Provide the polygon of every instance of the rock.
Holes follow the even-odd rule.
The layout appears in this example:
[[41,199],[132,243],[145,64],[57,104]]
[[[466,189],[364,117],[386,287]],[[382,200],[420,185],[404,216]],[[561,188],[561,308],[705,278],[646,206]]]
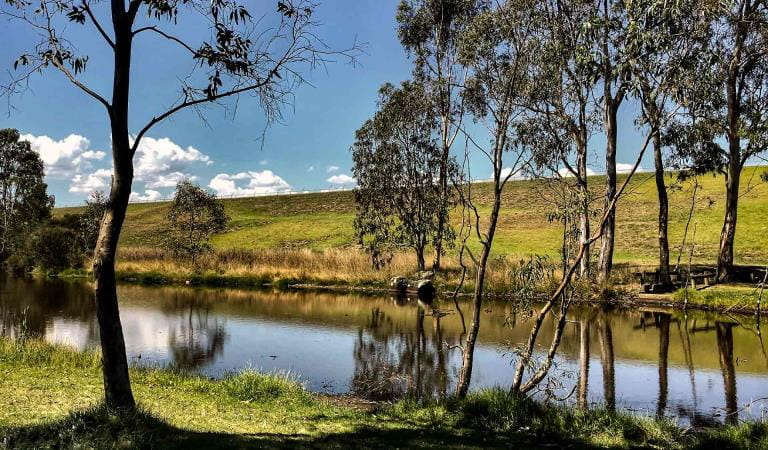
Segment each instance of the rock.
[[391,279],[390,286],[394,289],[401,290],[405,290],[408,286],[408,280],[404,277],[398,276]]
[[431,280],[427,279],[422,279],[415,282],[413,286],[416,290],[419,298],[425,301],[430,301],[434,298],[436,291],[435,287]]
[[418,280],[432,280],[436,274],[432,271],[420,271],[415,274],[415,278]]

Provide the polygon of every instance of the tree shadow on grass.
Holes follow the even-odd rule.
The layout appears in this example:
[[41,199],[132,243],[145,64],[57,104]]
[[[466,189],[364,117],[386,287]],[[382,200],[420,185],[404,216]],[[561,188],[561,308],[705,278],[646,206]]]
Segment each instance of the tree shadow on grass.
[[[381,427],[362,426],[350,432],[316,435],[259,433],[255,434],[235,434],[191,431],[176,427],[144,411],[121,413],[101,405],[83,411],[75,412],[60,420],[38,425],[10,428],[0,428],[0,448],[181,448],[188,449],[203,448],[207,449],[224,448],[440,448],[540,448],[547,443],[531,436],[502,434],[441,427],[432,428],[413,426],[407,428],[383,421]],[[549,447],[586,448],[582,443],[553,436]]]

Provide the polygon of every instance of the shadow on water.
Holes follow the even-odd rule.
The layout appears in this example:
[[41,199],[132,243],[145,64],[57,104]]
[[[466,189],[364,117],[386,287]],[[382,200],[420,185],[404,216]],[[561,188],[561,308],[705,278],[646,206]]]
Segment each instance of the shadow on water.
[[[134,364],[170,365],[216,377],[251,366],[267,371],[291,371],[306,381],[310,389],[343,393],[350,392],[376,401],[401,397],[442,398],[451,394],[460,364],[460,350],[451,346],[460,342],[466,326],[450,301],[421,302],[416,299],[321,293],[127,286],[119,287],[122,316],[129,356]],[[768,397],[768,362],[759,327],[752,319],[700,313],[690,314],[650,309],[626,310],[592,306],[573,306],[556,362],[563,392],[575,392],[571,401],[583,409],[597,404],[609,410],[629,409],[660,417],[672,416],[694,425],[759,417],[767,404],[757,403],[745,408],[738,400]],[[98,336],[91,290],[87,283],[0,279],[0,334],[15,337],[33,335],[83,348],[97,345]],[[510,347],[526,340],[530,327],[525,311],[516,311],[507,303],[490,303],[484,313],[475,364],[474,388],[509,385],[512,373]],[[541,336],[552,336],[553,322],[545,324]]]

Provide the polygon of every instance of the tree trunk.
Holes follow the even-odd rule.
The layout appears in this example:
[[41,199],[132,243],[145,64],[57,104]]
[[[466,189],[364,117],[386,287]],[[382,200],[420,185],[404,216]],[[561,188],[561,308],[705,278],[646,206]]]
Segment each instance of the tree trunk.
[[664,176],[665,176],[663,160],[661,139],[658,130],[656,130],[653,137],[655,170],[655,179],[659,204],[658,223],[659,255],[659,282],[666,286],[671,285],[670,275],[669,260],[668,221],[668,198]]
[[605,406],[608,411],[615,411],[615,375],[614,354],[612,334],[612,330],[609,317],[603,311],[599,328],[600,347],[603,377],[604,396]]
[[725,422],[729,424],[738,424],[738,408],[736,384],[736,378],[734,365],[733,342],[733,324],[717,322],[716,326],[717,342],[719,354],[719,360],[724,382],[725,408],[726,413]]
[[456,396],[460,398],[466,397],[470,385],[473,366],[474,349],[479,331],[481,316],[482,304],[484,289],[484,281],[487,265],[491,250],[499,213],[500,205],[500,196],[501,194],[497,176],[494,194],[495,198],[490,218],[488,231],[486,240],[483,244],[483,250],[478,267],[475,284],[472,307],[472,321],[468,330],[463,351],[462,363],[456,388]]
[[482,308],[483,288],[484,280],[488,258],[490,253],[490,246],[485,246],[481,258],[476,278],[473,299],[472,321],[468,330],[463,353],[462,363],[456,388],[456,396],[460,398],[466,397],[470,384],[473,366],[474,349],[479,331],[480,320],[480,316]]
[[588,384],[589,374],[590,352],[590,339],[589,320],[583,317],[580,321],[580,338],[579,361],[579,373],[577,395],[577,404],[579,408],[586,409],[588,404]]
[[610,209],[602,227],[602,237],[598,271],[600,281],[606,281],[610,277],[610,273],[612,269],[615,238],[615,219],[616,209],[612,199],[616,196],[617,184],[616,156],[617,138],[617,124],[616,119],[617,109],[612,100],[606,100],[606,107],[605,128],[607,141],[606,150],[606,182],[604,208]]
[[660,418],[664,417],[667,404],[668,394],[668,363],[669,341],[670,321],[672,317],[668,314],[658,314],[659,340],[659,359],[658,363],[659,379],[659,390],[656,415]]
[[580,155],[579,170],[579,192],[582,197],[581,202],[582,202],[579,220],[580,238],[579,236],[580,243],[584,248],[584,254],[580,262],[580,276],[584,277],[588,277],[590,273],[590,245],[588,241],[590,238],[589,201],[589,196],[587,180],[586,159],[586,148],[582,157]]
[[[126,162],[115,157],[115,165],[109,200],[102,222],[94,255],[93,268],[95,280],[95,296],[102,354],[102,364],[106,404],[113,407],[131,408],[135,405],[130,384],[124,338],[119,313],[115,275],[115,261],[117,246],[121,229],[125,216],[131,189],[133,170],[130,159]],[[113,150],[117,156],[128,151],[127,136],[123,139],[124,144],[118,143],[113,130]]]
[[[717,267],[717,282],[726,282],[731,281],[733,274],[734,246],[737,219],[739,192],[741,169],[741,163],[738,156],[731,155],[726,176],[726,195],[725,214],[724,221],[721,233]],[[736,145],[738,148],[738,141]]]
[[433,264],[433,270],[438,271],[441,266],[441,258],[443,250],[443,241],[444,231],[447,223],[448,207],[448,162],[450,155],[450,147],[447,143],[447,130],[443,130],[443,152],[439,176],[441,194],[440,210],[438,213],[438,221],[434,249],[435,247],[435,256]]
[[94,253],[93,268],[95,283],[95,296],[102,354],[102,367],[106,404],[112,407],[133,409],[135,405],[130,383],[124,338],[119,313],[115,275],[115,263],[117,247],[122,226],[125,218],[133,177],[133,167],[128,128],[129,82],[132,38],[130,28],[125,22],[125,14],[122,3],[113,1],[112,9],[115,32],[115,58],[113,88],[113,99],[110,111],[114,170],[109,198],[99,231],[99,235]]
[[415,250],[417,258],[417,261],[418,271],[424,271],[426,266],[424,254],[424,248],[422,247],[416,247]]

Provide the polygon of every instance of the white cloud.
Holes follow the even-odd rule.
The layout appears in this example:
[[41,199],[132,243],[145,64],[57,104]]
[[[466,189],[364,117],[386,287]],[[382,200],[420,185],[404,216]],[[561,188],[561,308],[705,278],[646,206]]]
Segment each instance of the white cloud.
[[[526,177],[522,169],[518,168],[511,177],[510,179],[513,180],[521,180],[526,179]],[[512,169],[510,168],[503,168],[501,171],[501,176],[502,180],[508,176],[512,171]]]
[[[558,172],[561,176],[566,178],[571,177],[573,177],[573,175],[566,167],[559,169]],[[591,176],[596,175],[595,171],[589,168],[586,169],[587,173],[587,176]]]
[[[618,163],[616,165],[616,169],[618,174],[629,174],[634,166],[634,164]],[[644,172],[645,170],[642,166],[638,166],[637,171],[638,172]]]
[[131,192],[130,197],[130,201],[156,201],[162,199],[162,194],[155,190],[150,189],[146,189],[144,195],[141,195],[137,192]]
[[314,166],[309,166],[307,170],[307,172],[314,172],[315,168]]
[[90,142],[87,138],[73,133],[61,140],[55,140],[47,136],[36,136],[29,134],[21,135],[21,139],[30,142],[31,148],[39,154],[45,166],[45,173],[47,177],[65,179],[93,167],[92,162],[101,160],[106,156],[105,152],[90,149]]
[[274,173],[270,170],[265,170],[260,172],[253,171],[243,172],[235,174],[228,174],[222,173],[217,175],[210,181],[209,186],[212,189],[219,195],[247,195],[271,193],[286,191],[291,190],[291,186],[282,178]]
[[327,173],[332,173],[337,172],[340,168],[341,167],[332,165],[327,167]]
[[208,156],[191,146],[184,149],[168,138],[155,139],[150,137],[144,137],[138,146],[135,159],[135,179],[146,183],[147,188],[174,187],[178,181],[195,178],[189,173],[190,167],[201,164],[208,165],[214,163]]
[[105,169],[100,169],[90,174],[86,175],[77,174],[73,177],[69,188],[69,192],[74,193],[83,193],[87,194],[94,191],[105,190],[108,186],[108,181],[112,174],[111,170]]
[[197,177],[185,173],[179,172],[173,172],[166,174],[159,174],[155,176],[152,180],[146,183],[146,187],[152,189],[156,188],[171,187],[175,187],[179,182],[184,180],[195,181],[197,180]]
[[259,165],[262,165],[263,166],[268,164],[270,162],[266,159],[262,159],[264,160],[259,161]]
[[335,175],[330,177],[326,181],[332,184],[341,185],[353,184],[356,183],[356,179],[346,174],[341,174],[339,175]]

